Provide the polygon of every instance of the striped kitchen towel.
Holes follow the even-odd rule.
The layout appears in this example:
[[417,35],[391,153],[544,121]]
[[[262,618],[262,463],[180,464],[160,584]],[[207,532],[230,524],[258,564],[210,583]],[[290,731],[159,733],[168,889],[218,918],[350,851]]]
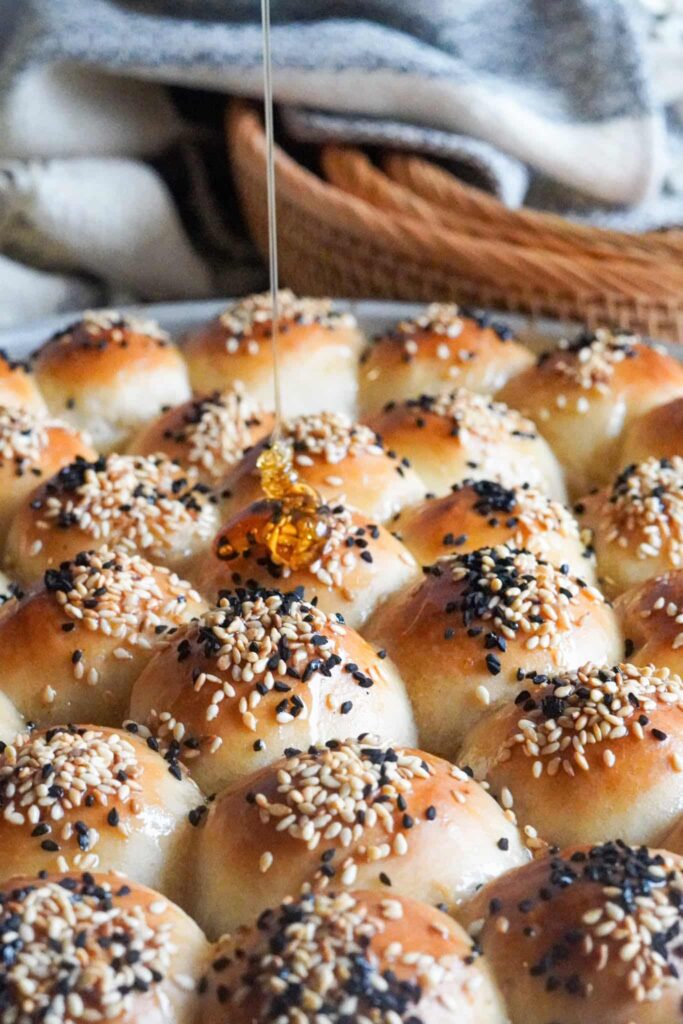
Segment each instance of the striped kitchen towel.
[[[676,0],[272,0],[275,93],[288,133],[302,141],[344,140],[417,149],[455,163],[512,206],[528,202],[591,222],[637,229],[683,223],[683,10]],[[261,93],[261,37],[258,0],[22,0],[0,0],[4,47],[0,55],[0,322],[8,322],[31,313],[93,299],[203,296],[227,287],[194,227],[218,208],[210,181],[192,155],[210,131],[205,124],[188,124],[169,97],[167,85],[254,96]],[[180,177],[193,217],[178,205],[159,169],[171,149],[184,154]],[[228,225],[218,242],[228,254],[245,255]]]

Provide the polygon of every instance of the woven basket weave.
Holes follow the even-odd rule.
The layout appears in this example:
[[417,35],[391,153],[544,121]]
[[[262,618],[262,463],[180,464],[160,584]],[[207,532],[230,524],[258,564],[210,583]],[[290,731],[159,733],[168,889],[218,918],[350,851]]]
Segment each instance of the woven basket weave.
[[562,217],[532,210],[508,210],[500,201],[486,193],[461,182],[446,170],[418,157],[396,153],[387,155],[382,166],[389,177],[436,207],[476,218],[483,225],[497,225],[504,236],[523,245],[530,231],[534,234],[537,243],[546,248],[572,252],[583,250],[599,254],[625,257],[654,256],[683,259],[683,231],[653,232],[636,235],[577,224]]
[[[639,236],[594,229],[533,211],[509,211],[490,196],[460,182],[443,169],[417,157],[388,155],[380,169],[361,152],[352,148],[326,147],[320,156],[325,181],[276,148],[279,254],[282,281],[303,294],[393,298],[423,302],[442,300],[583,321],[590,325],[607,322],[683,343],[683,232],[655,233]],[[267,251],[267,219],[265,197],[265,140],[260,115],[254,106],[238,101],[230,105],[227,116],[228,142],[236,185],[249,230],[262,253]]]

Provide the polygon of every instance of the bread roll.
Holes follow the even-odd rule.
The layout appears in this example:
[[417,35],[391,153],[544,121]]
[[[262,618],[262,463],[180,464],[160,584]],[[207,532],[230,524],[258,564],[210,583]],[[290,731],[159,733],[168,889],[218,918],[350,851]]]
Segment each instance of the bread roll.
[[223,596],[218,607],[177,633],[169,649],[152,660],[135,683],[131,698],[130,718],[149,727],[162,743],[179,743],[179,754],[206,793],[211,793],[278,758],[289,746],[303,749],[344,732],[383,731],[410,745],[415,739],[413,717],[403,683],[383,651],[378,654],[354,631],[301,599],[300,593],[238,590]]
[[108,452],[120,448],[131,434],[143,423],[155,417],[165,405],[175,405],[189,399],[190,391],[186,366],[180,354],[167,335],[152,321],[143,321],[108,310],[85,312],[82,319],[55,334],[33,356],[33,365],[37,382],[52,413],[69,422],[78,430],[87,432],[99,452]]
[[683,567],[683,457],[676,456],[670,459],[649,459],[642,463],[628,466],[617,476],[612,485],[585,497],[574,507],[596,556],[600,585],[608,596],[614,596],[668,570]]
[[500,403],[461,387],[451,392],[388,403],[380,413],[368,417],[368,423],[377,431],[386,447],[407,458],[429,491],[437,496],[446,495],[454,483],[467,479],[496,479],[509,486],[527,483],[561,502],[566,498],[562,473],[555,457],[531,421]]
[[17,583],[12,580],[4,573],[0,571],[0,613],[1,615],[12,602],[23,596],[23,592]]
[[581,541],[577,523],[566,507],[525,484],[507,487],[493,480],[469,480],[453,485],[450,493],[440,498],[429,497],[417,505],[405,509],[392,522],[392,528],[422,565],[427,565],[446,555],[504,543],[527,550],[557,566],[568,565],[572,572],[593,583],[594,578],[593,556]]
[[395,896],[361,892],[333,895],[308,893],[266,912],[253,927],[223,938],[217,946],[215,961],[200,985],[200,1019],[207,1024],[252,1024],[269,1021],[373,1022],[384,1024],[454,1024],[507,1024],[506,1014],[486,966],[459,925],[443,913],[417,902]]
[[37,416],[46,415],[47,407],[28,365],[20,360],[16,360],[3,349],[0,349],[0,406],[13,409],[23,409]]
[[2,689],[28,719],[44,725],[76,721],[120,725],[125,714],[133,682],[153,653],[166,646],[176,629],[196,616],[206,607],[191,586],[168,569],[154,566],[138,555],[103,548],[85,553],[46,572],[43,582],[30,590],[18,601],[12,602],[0,616],[0,662],[2,666]]
[[413,704],[421,747],[451,759],[474,724],[495,706],[514,697],[525,674],[545,674],[579,667],[592,657],[611,663],[621,655],[621,639],[615,616],[596,588],[527,552],[500,545],[442,559],[428,570],[423,580],[388,600],[369,620],[364,633],[371,642],[386,649],[404,679]]
[[663,836],[661,841],[662,847],[676,854],[680,855],[683,851],[683,814],[679,812],[675,817],[672,825]]
[[25,726],[23,718],[13,703],[5,693],[0,690],[0,744],[10,742]]
[[381,601],[418,575],[418,565],[406,547],[382,526],[368,521],[368,516],[340,503],[319,508],[318,519],[321,530],[327,531],[327,539],[321,555],[308,566],[295,570],[274,561],[263,539],[265,526],[281,521],[282,503],[265,501],[257,502],[231,517],[220,529],[209,552],[197,567],[197,578],[207,599],[215,600],[220,590],[244,585],[250,588],[284,586],[288,589],[304,588],[307,601],[315,600],[319,607],[328,614],[339,612],[349,626],[358,630]]
[[617,841],[594,847],[571,848],[560,855],[549,856],[513,870],[486,886],[467,908],[471,928],[506,1001],[511,1024],[594,1024],[672,1024],[680,1019],[683,984],[680,975],[680,933],[683,898],[682,859],[666,852],[641,847],[637,849]]
[[589,664],[577,670],[550,677],[545,684],[525,681],[516,697],[477,724],[464,741],[459,761],[473,769],[475,778],[488,781],[495,796],[507,789],[512,795],[518,820],[532,825],[545,840],[554,845],[603,842],[617,835],[632,844],[658,842],[683,805],[683,681],[668,670],[622,664],[609,668]]
[[[384,522],[405,506],[420,500],[424,495],[424,487],[406,460],[385,449],[373,431],[365,425],[354,423],[343,414],[321,413],[285,421],[280,441],[294,449],[294,468],[301,479],[313,486],[325,501],[342,500],[360,510],[376,522]],[[257,463],[258,457],[269,442],[264,441],[250,450],[226,477],[220,490],[225,516],[231,515],[263,497]]]
[[604,484],[619,471],[623,431],[640,415],[683,394],[683,366],[659,348],[648,344],[636,335],[600,329],[593,333],[583,333],[573,343],[563,342],[557,350],[544,353],[535,366],[511,379],[500,393],[500,398],[533,419],[566,470],[569,489],[574,497],[585,493],[592,487]]
[[51,1024],[79,1024],[83,1022],[118,1024],[195,1024],[197,1011],[197,980],[206,970],[210,947],[197,925],[177,907],[152,890],[136,885],[118,873],[72,873],[44,877],[20,876],[7,881],[0,891],[0,931],[4,953],[0,967],[0,1008],[3,1020],[26,1024],[39,1020]]
[[209,486],[215,486],[248,449],[272,430],[274,418],[272,413],[267,412],[246,393],[240,384],[233,384],[222,392],[214,392],[202,398],[195,399],[163,411],[159,417],[142,427],[128,446],[128,452],[145,455],[162,452],[185,468],[196,469],[201,482]]
[[622,466],[645,461],[650,457],[669,458],[683,453],[683,396],[661,405],[656,406],[641,416],[633,420],[624,433],[620,461]]
[[451,909],[491,878],[529,859],[516,828],[506,819],[497,803],[475,782],[451,764],[421,751],[395,746],[364,734],[358,738],[296,751],[231,786],[213,802],[197,836],[193,913],[210,935],[232,931],[309,883],[317,887],[373,889],[391,895],[398,893]]
[[667,668],[680,675],[683,671],[683,570],[676,570],[649,580],[637,587],[624,592],[615,603],[615,611],[619,619],[625,640],[624,656],[640,665],[651,663],[661,668]]
[[204,797],[170,753],[166,759],[138,737],[123,730],[73,725],[22,733],[1,748],[0,761],[0,881],[22,872],[32,874],[42,871],[77,870],[118,870],[140,883],[151,886],[180,901],[187,886],[186,861],[194,834],[188,815],[200,816]]
[[[357,362],[364,339],[351,313],[335,313],[328,299],[297,298],[289,289],[278,292],[279,308],[278,335],[278,365],[281,392],[286,416],[294,416],[325,410],[354,415],[357,395]],[[194,391],[202,395],[240,380],[254,398],[268,408],[273,405],[272,309],[270,293],[249,296],[230,306],[219,316],[186,336],[183,347]]]
[[11,520],[33,489],[44,479],[52,477],[57,471],[78,457],[92,460],[97,458],[97,454],[75,430],[60,422],[39,417],[23,409],[0,407],[0,536],[4,538],[7,533]]
[[516,341],[509,327],[491,320],[487,315],[469,312],[453,304],[432,303],[416,318],[402,320],[391,329],[373,339],[361,356],[359,402],[361,415],[378,413],[388,401],[416,398],[423,394],[434,394],[457,385],[485,394],[495,393],[510,378],[533,364],[532,352]]
[[36,489],[15,516],[7,539],[6,566],[24,583],[33,582],[48,568],[55,567],[83,550],[102,544],[123,544],[132,550],[139,550],[152,561],[170,565],[181,571],[191,571],[193,559],[207,546],[218,525],[218,514],[215,502],[192,470],[185,470],[162,455],[150,457],[114,454],[91,461],[78,458]]

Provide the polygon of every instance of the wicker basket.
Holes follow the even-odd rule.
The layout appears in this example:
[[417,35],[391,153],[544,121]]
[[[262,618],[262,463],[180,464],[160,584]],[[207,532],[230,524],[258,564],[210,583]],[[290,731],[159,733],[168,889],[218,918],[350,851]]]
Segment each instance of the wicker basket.
[[[671,232],[639,236],[594,229],[532,211],[509,211],[489,195],[463,184],[441,168],[415,157],[387,156],[382,170],[354,148],[326,147],[320,156],[327,182],[304,168],[278,147],[276,154],[279,248],[282,281],[302,293],[423,301],[444,300],[587,322],[614,324],[683,343],[683,232]],[[240,101],[230,105],[227,117],[228,142],[236,185],[249,229],[262,253],[268,248],[265,194],[265,140],[258,108]]]
[[683,259],[683,231],[651,232],[636,235],[577,224],[559,216],[526,209],[511,211],[493,196],[461,182],[446,170],[416,156],[394,153],[386,156],[383,166],[388,177],[443,210],[455,211],[474,217],[482,224],[497,225],[506,236],[511,232],[513,241],[518,238],[517,232],[535,232],[537,245],[542,238],[542,247],[571,252],[581,250],[608,255],[632,257],[661,255],[670,258]]

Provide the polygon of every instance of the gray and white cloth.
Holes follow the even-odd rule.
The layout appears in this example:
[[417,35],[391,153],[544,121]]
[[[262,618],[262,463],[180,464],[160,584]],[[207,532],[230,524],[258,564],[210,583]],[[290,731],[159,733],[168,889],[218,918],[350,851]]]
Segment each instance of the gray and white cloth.
[[[274,84],[284,129],[297,141],[335,140],[409,148],[443,159],[514,207],[525,202],[587,221],[635,230],[683,224],[683,0],[272,0]],[[0,325],[87,303],[117,300],[201,297],[252,283],[251,275],[228,274],[230,262],[248,267],[250,253],[224,212],[225,203],[200,155],[207,146],[221,151],[220,126],[185,116],[192,107],[186,88],[250,96],[261,95],[261,37],[259,0],[21,0],[0,0],[0,27],[4,45],[0,57]],[[175,102],[167,86],[182,87],[183,103]]]

